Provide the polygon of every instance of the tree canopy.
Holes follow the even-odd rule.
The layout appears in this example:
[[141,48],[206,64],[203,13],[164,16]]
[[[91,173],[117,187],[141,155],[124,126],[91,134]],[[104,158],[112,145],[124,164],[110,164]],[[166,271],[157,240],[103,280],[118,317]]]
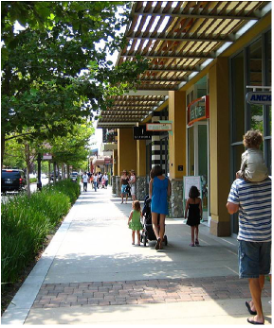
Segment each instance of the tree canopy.
[[[145,70],[147,63],[141,59],[116,67],[107,58],[107,54],[111,54],[121,46],[123,42],[121,27],[127,23],[129,10],[129,3],[121,2],[95,1],[7,1],[1,2],[2,18],[2,116],[1,120],[2,132],[2,151],[4,147],[4,141],[17,135],[44,140],[57,136],[64,136],[68,133],[72,133],[74,124],[80,124],[83,117],[97,116],[99,110],[108,107],[108,94],[121,93],[126,88],[132,88],[135,84],[138,74]],[[123,14],[118,16],[118,9],[123,6]],[[15,22],[21,24],[22,28],[16,28]]]

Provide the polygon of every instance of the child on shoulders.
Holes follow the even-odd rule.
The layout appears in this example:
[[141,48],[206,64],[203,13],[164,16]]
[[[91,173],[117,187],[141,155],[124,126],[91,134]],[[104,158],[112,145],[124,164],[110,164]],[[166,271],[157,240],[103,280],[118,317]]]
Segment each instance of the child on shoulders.
[[247,149],[242,155],[241,166],[240,170],[236,174],[236,178],[241,178],[251,182],[260,182],[264,180],[268,177],[268,169],[265,164],[262,151],[259,148],[263,141],[262,133],[258,130],[250,130],[246,132],[243,138],[243,144]]

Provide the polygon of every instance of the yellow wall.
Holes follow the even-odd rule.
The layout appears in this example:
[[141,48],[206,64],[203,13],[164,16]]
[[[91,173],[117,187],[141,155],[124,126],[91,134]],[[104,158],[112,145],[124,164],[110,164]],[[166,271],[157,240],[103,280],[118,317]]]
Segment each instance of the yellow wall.
[[136,162],[137,158],[136,153],[136,141],[134,140],[133,129],[131,128],[118,129],[118,169],[117,176],[121,175],[122,172],[125,168],[128,172],[129,171],[133,169],[136,170]]
[[144,140],[137,140],[137,153],[136,172],[136,176],[145,176],[146,174],[146,141]]
[[[169,120],[173,121],[172,125],[173,129],[173,135],[169,135],[169,170],[171,179],[182,179],[185,174],[186,176],[186,93],[177,91],[169,91]],[[178,171],[178,165],[183,165],[183,171]]]
[[225,207],[230,186],[230,147],[229,128],[230,124],[229,105],[229,73],[228,58],[218,58],[215,65],[209,70],[209,88],[210,92],[209,96],[210,110],[210,199],[211,223],[210,229],[212,234],[219,236],[228,236],[231,234],[230,229],[230,218]]

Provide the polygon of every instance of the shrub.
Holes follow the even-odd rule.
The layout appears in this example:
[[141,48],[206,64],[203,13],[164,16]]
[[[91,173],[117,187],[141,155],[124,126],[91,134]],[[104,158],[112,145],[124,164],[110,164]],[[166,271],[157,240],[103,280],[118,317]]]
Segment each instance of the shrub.
[[54,186],[50,185],[43,188],[42,192],[33,193],[29,199],[26,195],[19,195],[5,204],[2,204],[2,217],[1,232],[2,236],[1,243],[2,247],[1,254],[1,264],[2,284],[9,283],[15,283],[24,269],[35,257],[37,253],[42,246],[46,237],[52,230],[68,212],[70,207],[76,200],[80,193],[80,186],[68,180],[64,180],[57,183]]

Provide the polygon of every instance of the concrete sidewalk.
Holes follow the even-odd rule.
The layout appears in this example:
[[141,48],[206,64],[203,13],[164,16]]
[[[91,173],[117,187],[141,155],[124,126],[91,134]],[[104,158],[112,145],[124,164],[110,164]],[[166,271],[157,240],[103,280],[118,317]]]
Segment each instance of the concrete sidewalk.
[[[2,317],[2,324],[27,324],[31,325],[68,324],[103,324],[108,325],[121,324],[206,325],[248,325],[246,319],[250,316],[245,306],[245,301],[250,299],[247,279],[238,279],[237,242],[235,238],[218,238],[211,235],[207,226],[200,225],[200,247],[189,247],[190,237],[190,230],[181,219],[166,219],[166,232],[169,245],[158,251],[154,250],[155,242],[150,242],[148,247],[131,245],[131,232],[128,228],[127,221],[131,208],[131,204],[120,204],[120,198],[112,197],[111,189],[100,189],[96,192],[89,190],[81,195],[69,213],[40,260],[34,268]],[[271,324],[270,285],[267,280],[263,294],[263,302],[266,319],[265,324]]]

